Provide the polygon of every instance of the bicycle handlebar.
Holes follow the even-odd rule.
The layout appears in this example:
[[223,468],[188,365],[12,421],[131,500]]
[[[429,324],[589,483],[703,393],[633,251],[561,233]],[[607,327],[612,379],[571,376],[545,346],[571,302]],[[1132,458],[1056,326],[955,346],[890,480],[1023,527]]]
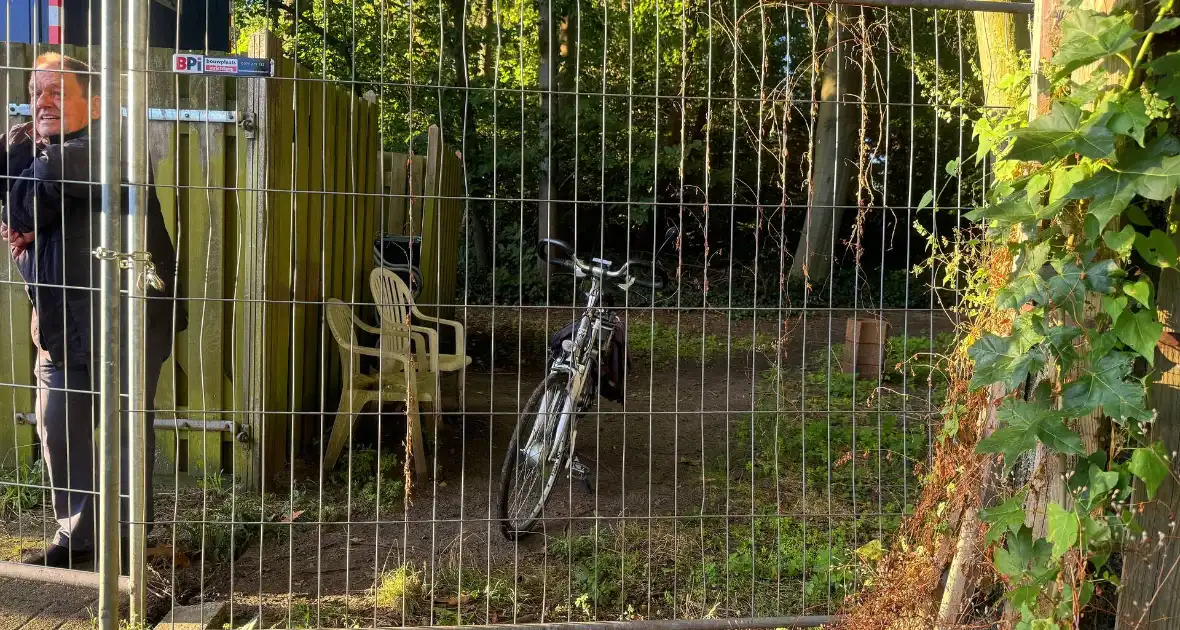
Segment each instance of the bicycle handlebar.
[[552,248],[562,249],[567,258],[547,257],[547,262],[552,265],[563,267],[571,270],[576,278],[584,278],[590,276],[596,277],[602,280],[624,280],[620,287],[626,290],[635,285],[656,290],[662,289],[665,284],[663,277],[654,264],[646,261],[638,261],[644,264],[651,264],[654,278],[650,281],[629,275],[630,267],[637,262],[630,260],[625,263],[617,270],[610,270],[600,265],[588,264],[578,259],[571,246],[566,242],[556,239],[547,238],[539,241],[538,246],[543,252],[547,249]]

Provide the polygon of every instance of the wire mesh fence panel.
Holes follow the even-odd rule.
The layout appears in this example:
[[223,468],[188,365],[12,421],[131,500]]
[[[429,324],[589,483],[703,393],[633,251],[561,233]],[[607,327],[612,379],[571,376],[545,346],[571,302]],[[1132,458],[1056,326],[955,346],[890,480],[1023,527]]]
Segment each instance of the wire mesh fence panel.
[[[760,618],[772,626],[821,623],[869,579],[891,535],[914,510],[948,387],[939,366],[957,321],[953,308],[974,261],[954,237],[988,185],[988,165],[975,159],[973,124],[995,104],[991,37],[1022,30],[1022,14],[990,26],[985,15],[943,8],[776,2],[380,1],[210,2],[164,15],[167,33],[150,32],[147,120],[149,162],[160,221],[147,227],[174,247],[165,294],[148,293],[149,315],[142,355],[124,362],[159,378],[154,394],[153,523],[147,540],[146,620],[193,618],[215,628],[323,628]],[[1,561],[19,562],[61,540],[50,490],[75,487],[47,470],[45,393],[54,387],[34,378],[39,338],[28,336],[31,309],[25,287],[60,286],[91,296],[98,285],[27,275],[15,246],[0,289],[8,330],[0,335]],[[9,39],[5,49],[10,129],[41,109],[29,83],[43,49]],[[227,54],[238,69],[268,59],[269,78],[213,73]],[[37,230],[68,241],[78,226],[59,220]],[[71,46],[68,21],[62,53],[88,62],[97,48]],[[57,314],[58,334],[70,339],[78,316]],[[90,448],[89,436],[70,437],[71,448]],[[9,191],[23,177],[9,161]],[[60,209],[81,201],[45,196]]]

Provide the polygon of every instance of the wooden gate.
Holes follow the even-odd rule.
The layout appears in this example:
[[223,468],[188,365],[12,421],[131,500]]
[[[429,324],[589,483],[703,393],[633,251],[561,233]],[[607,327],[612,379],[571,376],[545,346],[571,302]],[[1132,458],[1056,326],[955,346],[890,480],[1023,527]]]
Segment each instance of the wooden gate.
[[[338,365],[334,345],[323,329],[320,304],[330,296],[353,302],[369,301],[366,278],[373,265],[371,247],[379,225],[377,105],[353,95],[347,88],[312,79],[311,73],[281,56],[281,47],[271,35],[260,32],[250,40],[250,56],[275,58],[277,71],[272,79],[241,79],[171,74],[172,49],[152,49],[148,107],[236,112],[237,123],[150,121],[149,144],[156,191],[179,258],[177,300],[188,312],[189,328],[177,336],[173,354],[164,367],[157,396],[157,469],[192,475],[233,471],[254,488],[261,487],[266,471],[285,466],[287,445],[301,412],[334,408],[338,374],[323,368]],[[8,256],[0,256],[0,312],[10,313],[7,329],[0,332],[0,467],[32,461],[34,439],[33,347],[29,335],[30,306],[20,277]],[[10,103],[27,103],[27,83],[35,55],[32,46],[12,44],[3,59]],[[66,46],[61,52],[84,61],[98,56],[100,50]],[[62,48],[38,45],[40,53]],[[10,115],[11,125],[28,119]]]

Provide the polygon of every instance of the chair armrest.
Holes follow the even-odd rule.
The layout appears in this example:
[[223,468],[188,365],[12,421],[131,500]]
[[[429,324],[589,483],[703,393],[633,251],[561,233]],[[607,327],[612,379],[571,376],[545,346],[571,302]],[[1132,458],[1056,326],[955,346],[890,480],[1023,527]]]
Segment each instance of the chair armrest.
[[404,324],[393,322],[383,322],[378,332],[382,335],[388,335],[410,340],[419,364],[419,369],[425,366],[434,372],[438,372],[438,348],[437,331],[419,326],[412,326],[408,327]]
[[456,350],[456,354],[465,355],[465,327],[459,322],[442,318],[433,317],[423,314],[415,305],[412,310],[414,317],[421,320],[451,327],[455,329]]

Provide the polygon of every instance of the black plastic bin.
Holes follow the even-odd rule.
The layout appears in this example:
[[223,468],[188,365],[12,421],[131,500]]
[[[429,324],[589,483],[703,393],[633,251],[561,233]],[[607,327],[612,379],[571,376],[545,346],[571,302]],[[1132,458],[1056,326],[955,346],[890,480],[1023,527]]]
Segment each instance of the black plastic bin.
[[385,233],[375,239],[373,251],[375,266],[391,270],[407,283],[415,297],[419,294],[423,283],[423,278],[419,265],[419,261],[421,246],[421,238],[417,236],[412,237]]

